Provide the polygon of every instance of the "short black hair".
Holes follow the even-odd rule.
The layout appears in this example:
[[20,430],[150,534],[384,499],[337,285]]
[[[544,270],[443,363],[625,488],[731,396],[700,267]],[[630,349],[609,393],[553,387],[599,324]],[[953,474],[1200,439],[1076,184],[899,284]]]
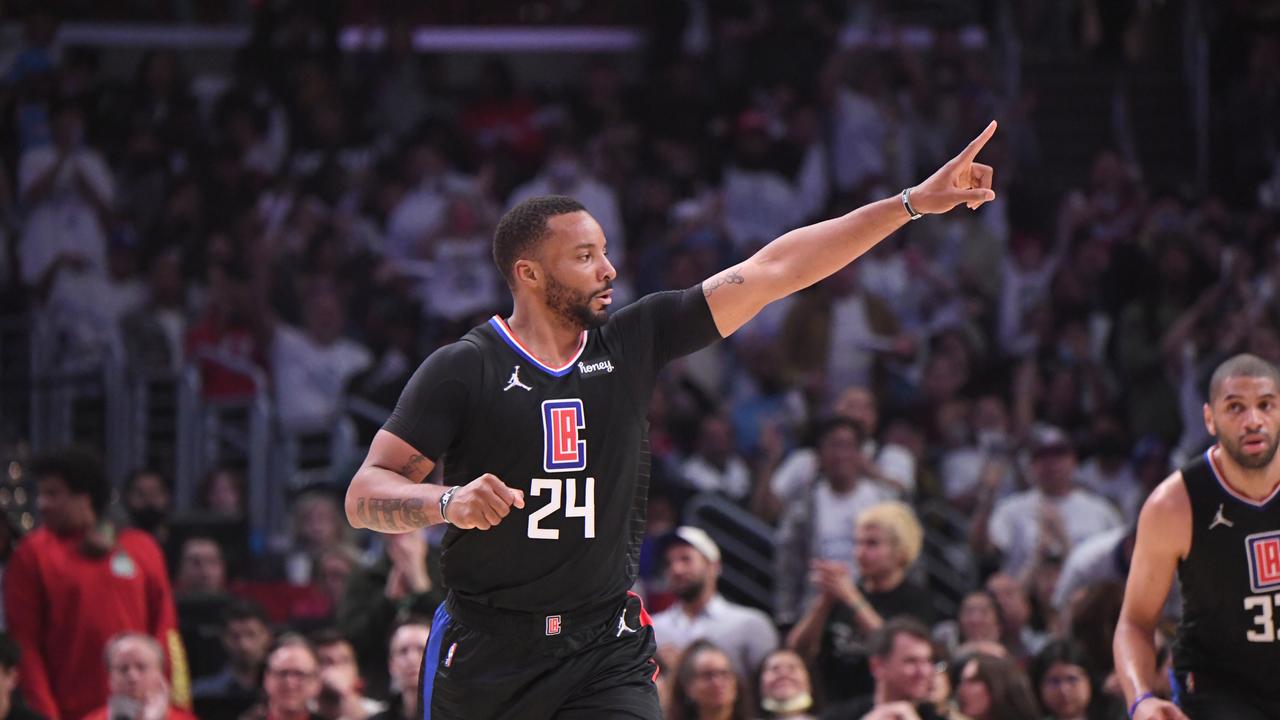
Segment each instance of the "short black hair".
[[0,668],[7,672],[12,670],[18,666],[21,655],[21,647],[6,633],[0,631]]
[[918,620],[909,616],[898,616],[887,621],[872,635],[869,648],[871,655],[882,659],[886,659],[891,656],[898,636],[904,635],[918,639],[932,646],[932,641],[928,627]]
[[1275,365],[1262,358],[1255,355],[1245,353],[1236,355],[1223,362],[1216,368],[1211,377],[1208,390],[1208,399],[1210,403],[1215,401],[1222,389],[1222,384],[1228,379],[1238,377],[1249,377],[1270,378],[1280,389],[1280,372]]
[[854,434],[857,442],[861,444],[866,439],[866,430],[860,423],[849,418],[838,416],[832,416],[821,421],[814,429],[814,446],[820,446],[827,436],[839,429],[848,429]]
[[246,598],[233,597],[223,610],[222,619],[224,627],[233,622],[238,622],[248,620],[257,620],[270,629],[270,622],[264,609],[258,603]]
[[86,448],[78,446],[70,446],[41,454],[34,458],[29,467],[29,473],[38,480],[42,478],[55,477],[59,478],[65,483],[72,494],[89,495],[92,507],[97,515],[102,515],[109,501],[111,490],[106,478],[102,462],[98,454]]
[[327,626],[315,630],[307,636],[312,646],[317,649],[323,647],[344,643],[354,648],[352,641],[336,627],[331,626]]
[[497,225],[493,242],[493,259],[500,273],[506,280],[509,286],[514,287],[513,269],[516,262],[548,234],[547,221],[552,217],[587,210],[579,201],[566,196],[551,195],[529,198],[519,203],[504,214]]

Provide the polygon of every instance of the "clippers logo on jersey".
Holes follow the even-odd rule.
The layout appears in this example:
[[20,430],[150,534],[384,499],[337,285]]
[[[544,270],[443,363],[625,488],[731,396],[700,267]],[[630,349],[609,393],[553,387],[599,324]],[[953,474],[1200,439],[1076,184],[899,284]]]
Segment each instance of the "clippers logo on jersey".
[[586,442],[581,437],[581,431],[585,430],[585,415],[581,399],[545,400],[542,405],[542,415],[544,435],[544,469],[548,472],[563,472],[584,470],[586,466]]
[[1250,584],[1254,593],[1266,592],[1280,588],[1280,530],[1254,534],[1246,537],[1245,541],[1250,570]]
[[560,635],[562,627],[561,615],[553,615],[545,617],[546,625],[546,635],[551,636]]

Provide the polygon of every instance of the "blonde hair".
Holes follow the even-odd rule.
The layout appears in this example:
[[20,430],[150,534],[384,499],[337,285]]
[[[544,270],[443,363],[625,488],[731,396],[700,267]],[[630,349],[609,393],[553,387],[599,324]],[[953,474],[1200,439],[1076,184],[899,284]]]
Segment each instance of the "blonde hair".
[[912,508],[904,503],[896,501],[887,501],[868,507],[857,517],[856,528],[874,526],[888,533],[896,545],[904,567],[910,567],[919,557],[923,543],[923,530]]

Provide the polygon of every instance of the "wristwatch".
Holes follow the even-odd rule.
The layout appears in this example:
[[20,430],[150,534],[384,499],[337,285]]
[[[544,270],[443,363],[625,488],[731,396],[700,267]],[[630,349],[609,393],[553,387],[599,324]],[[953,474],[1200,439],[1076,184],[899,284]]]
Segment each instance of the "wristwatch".
[[440,515],[443,521],[449,524],[452,524],[447,517],[447,508],[454,494],[459,488],[459,486],[455,485],[446,490],[440,497],[439,502],[439,507]]
[[903,207],[907,212],[911,220],[916,220],[922,217],[923,215],[915,210],[910,203],[909,196],[910,193],[913,188],[904,188],[901,193],[900,197]]

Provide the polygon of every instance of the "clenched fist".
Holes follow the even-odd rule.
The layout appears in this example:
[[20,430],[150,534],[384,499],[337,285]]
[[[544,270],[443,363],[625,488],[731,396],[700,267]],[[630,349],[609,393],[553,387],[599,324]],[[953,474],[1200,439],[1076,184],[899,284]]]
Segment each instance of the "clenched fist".
[[487,530],[497,525],[509,514],[511,507],[524,508],[524,495],[522,491],[509,487],[493,474],[486,473],[467,484],[459,487],[454,493],[445,511],[448,522],[462,529]]

